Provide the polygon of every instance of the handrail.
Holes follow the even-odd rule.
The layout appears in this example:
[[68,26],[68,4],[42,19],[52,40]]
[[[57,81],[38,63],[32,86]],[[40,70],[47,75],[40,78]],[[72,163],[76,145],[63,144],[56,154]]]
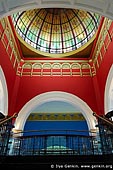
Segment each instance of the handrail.
[[4,121],[5,119],[6,121],[7,116],[3,117],[5,118],[0,119],[0,122]]
[[93,115],[99,118],[105,122],[109,125],[113,127],[113,122],[105,117],[102,117],[97,114],[94,112]]
[[41,133],[39,132],[43,133],[44,131],[44,133],[51,132],[67,132],[65,133],[74,132],[84,132],[95,133],[97,132],[92,132],[89,130],[72,130],[74,129],[66,130],[57,129],[53,130],[47,129],[45,130],[26,130],[17,132],[13,132],[13,134],[19,134],[33,132],[37,132]]
[[7,118],[6,119],[5,117],[3,121],[0,121],[0,125],[1,125],[7,122],[12,119],[12,118],[17,117],[17,113],[14,113],[11,117]]
[[46,140],[45,137],[77,137],[87,139],[88,138],[89,139],[93,139],[96,137],[92,135],[93,136],[88,135],[78,134],[67,134],[69,133],[63,134],[56,134],[52,133],[54,134],[38,134],[32,135],[18,136],[13,136],[12,140],[13,139],[27,139],[32,138],[30,139],[35,138],[44,138],[42,139]]

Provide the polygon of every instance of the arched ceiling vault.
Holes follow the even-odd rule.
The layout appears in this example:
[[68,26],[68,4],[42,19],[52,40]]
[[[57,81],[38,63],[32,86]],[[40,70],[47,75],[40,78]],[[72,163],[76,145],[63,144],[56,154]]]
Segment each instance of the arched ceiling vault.
[[[79,51],[81,51],[87,47],[88,45],[92,43],[95,37],[99,24],[100,24],[101,16],[95,13],[85,11],[76,9],[58,8],[39,8],[37,9],[29,10],[21,12],[15,13],[11,16],[12,21],[18,34],[18,37],[20,41],[33,51],[35,50],[35,52],[40,54],[42,51],[44,56],[50,56],[50,55],[55,58],[57,57],[59,58],[63,56],[70,56],[75,55],[75,51],[77,53],[80,48],[83,48]],[[62,56],[60,55],[63,54]]]
[[48,8],[46,7],[55,8],[69,8],[82,9],[88,11],[95,12],[99,14],[109,18],[113,20],[113,1],[111,0],[77,0],[56,0],[58,1],[50,0],[17,0],[19,1],[11,0],[0,0],[0,18],[10,15],[16,12],[22,11],[35,8]]
[[[18,12],[34,9],[39,8],[37,9],[44,8],[60,8],[75,9],[87,11],[99,14],[101,16],[103,16],[113,19],[113,4],[112,0],[74,0],[56,0],[58,1],[50,0],[17,0],[19,1],[11,0],[1,0],[0,3],[0,18],[11,15]],[[35,52],[28,48],[27,49],[25,44],[20,42],[21,48],[24,56],[30,57],[33,56],[33,57],[37,56],[37,54]],[[84,56],[85,58],[89,56],[90,55],[93,43],[93,40],[88,47],[89,48],[82,49],[82,53],[81,51],[77,52],[77,57],[79,57],[79,58]],[[38,53],[38,58],[39,57],[43,57],[44,56],[40,53]],[[73,57],[73,54],[69,54],[69,55]],[[30,54],[30,56],[27,55]],[[57,58],[56,55],[55,58]],[[75,58],[75,53],[74,56]],[[67,55],[68,57],[68,54]]]

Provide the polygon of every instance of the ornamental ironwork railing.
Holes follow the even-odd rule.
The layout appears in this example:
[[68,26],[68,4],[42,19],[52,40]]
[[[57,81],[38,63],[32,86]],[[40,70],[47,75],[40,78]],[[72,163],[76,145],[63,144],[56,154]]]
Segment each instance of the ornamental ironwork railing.
[[7,146],[5,145],[4,147],[8,148],[3,151],[6,151],[7,149],[7,152],[1,152],[1,154],[10,155],[85,155],[100,154],[101,151],[97,147],[96,141],[95,137],[91,136],[81,135],[77,135],[70,131],[70,133],[66,133],[69,131],[63,131],[58,134],[55,132],[53,130],[51,134],[50,132],[52,131],[46,131],[45,135],[44,134],[45,131],[37,131],[41,133],[36,135],[22,136],[10,137],[9,142]]
[[111,118],[113,115],[113,111],[108,112],[106,115],[104,115],[100,116],[95,113],[92,114],[97,117],[98,123],[97,128],[98,126],[99,131],[100,141],[102,150],[102,154],[105,154],[109,152],[113,153],[113,122]]
[[15,133],[12,130],[14,126],[12,124],[12,117],[9,118],[4,118],[4,119],[0,121],[0,155],[10,156],[13,155],[17,156],[22,155],[74,155],[98,155],[109,154],[113,154],[113,135],[112,126],[109,122],[109,120],[103,122],[103,117],[98,119],[97,131],[93,133],[89,131],[69,130],[32,130]]

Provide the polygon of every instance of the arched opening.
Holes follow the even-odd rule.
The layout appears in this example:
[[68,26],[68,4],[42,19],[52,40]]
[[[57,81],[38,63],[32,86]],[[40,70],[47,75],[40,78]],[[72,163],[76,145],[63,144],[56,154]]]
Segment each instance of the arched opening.
[[4,74],[2,69],[0,65],[0,111],[2,114],[6,116],[7,114],[8,116],[8,95],[7,86]]
[[68,103],[72,105],[76,108],[82,113],[86,120],[88,125],[88,129],[91,130],[91,129],[95,129],[96,122],[96,118],[92,115],[93,112],[85,102],[78,97],[72,94],[64,92],[58,91],[51,91],[53,92],[49,92],[41,94],[35,97],[25,104],[23,108],[21,109],[15,122],[15,130],[23,130],[24,128],[25,123],[28,117],[33,110],[37,107],[44,103],[52,101],[59,101]]
[[32,111],[28,117],[24,126],[24,132],[26,132],[22,134],[25,136],[30,135],[36,135],[40,133],[43,134],[41,133],[52,134],[50,133],[59,134],[57,133],[62,134],[68,133],[71,134],[73,133],[77,135],[89,135],[89,132],[87,122],[82,113],[76,108],[71,104],[66,102],[60,101],[51,101],[42,104]]
[[105,113],[109,112],[109,111],[113,110],[113,65],[112,65],[108,74],[108,75],[105,87],[105,94],[104,98],[105,104],[104,102],[105,108]]

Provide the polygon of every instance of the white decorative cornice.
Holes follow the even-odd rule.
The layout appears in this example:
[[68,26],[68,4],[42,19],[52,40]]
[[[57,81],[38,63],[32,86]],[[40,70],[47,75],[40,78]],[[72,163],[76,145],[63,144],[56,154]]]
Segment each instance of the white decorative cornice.
[[35,8],[69,8],[75,8],[89,11],[94,12],[95,12],[101,15],[109,18],[113,20],[113,1],[111,0],[55,0],[57,1],[51,0],[17,0],[19,1],[13,0],[0,0],[0,18],[7,16],[19,11],[22,11]]

